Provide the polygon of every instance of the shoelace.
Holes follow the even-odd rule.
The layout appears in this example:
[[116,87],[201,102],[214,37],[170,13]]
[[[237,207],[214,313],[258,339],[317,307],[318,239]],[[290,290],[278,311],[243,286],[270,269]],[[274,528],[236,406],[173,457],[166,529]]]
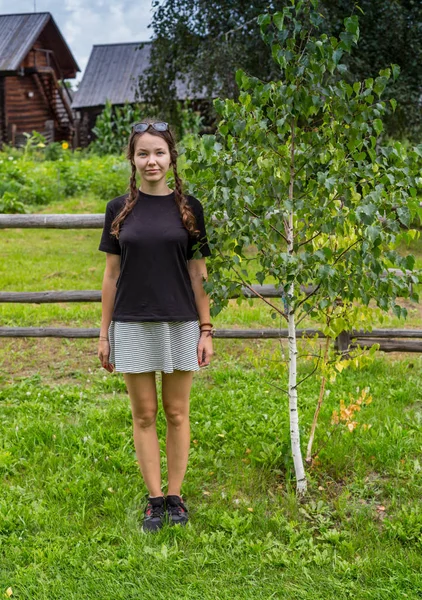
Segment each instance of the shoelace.
[[163,505],[154,506],[150,503],[149,502],[146,511],[146,515],[152,517],[159,517],[163,516]]
[[172,514],[180,515],[187,512],[185,507],[183,505],[183,501],[179,500],[178,499],[177,504],[178,505],[168,504],[167,506],[167,510]]

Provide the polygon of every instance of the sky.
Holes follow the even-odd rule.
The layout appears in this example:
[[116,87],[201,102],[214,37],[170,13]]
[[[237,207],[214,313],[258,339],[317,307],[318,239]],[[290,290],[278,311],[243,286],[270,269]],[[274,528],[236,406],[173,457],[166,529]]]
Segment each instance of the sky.
[[74,80],[70,80],[74,89],[81,79],[93,45],[100,44],[145,41],[151,40],[153,32],[148,26],[151,22],[153,13],[152,0],[81,0],[0,0],[0,14],[32,13],[35,6],[36,12],[50,12],[72,52],[81,71]]

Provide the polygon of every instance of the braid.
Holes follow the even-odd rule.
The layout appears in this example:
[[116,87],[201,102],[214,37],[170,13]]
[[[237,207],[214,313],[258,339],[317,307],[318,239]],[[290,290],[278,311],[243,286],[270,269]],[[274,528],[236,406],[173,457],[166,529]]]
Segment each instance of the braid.
[[125,201],[125,204],[123,208],[120,212],[115,218],[112,223],[111,234],[116,236],[117,240],[119,238],[120,224],[132,210],[136,203],[138,192],[136,181],[136,168],[134,163],[132,161],[131,166],[131,173],[129,185],[129,193]]
[[179,209],[182,219],[183,224],[190,234],[191,236],[196,237],[201,233],[196,227],[196,220],[191,208],[188,204],[188,202],[184,194],[183,195],[182,182],[177,171],[177,165],[176,160],[174,160],[172,155],[172,162],[174,177],[175,191],[175,195],[176,203]]
[[129,203],[134,203],[137,197],[138,190],[136,182],[136,172],[137,174],[136,168],[134,163],[132,163],[131,168],[132,168],[131,172],[129,188]]

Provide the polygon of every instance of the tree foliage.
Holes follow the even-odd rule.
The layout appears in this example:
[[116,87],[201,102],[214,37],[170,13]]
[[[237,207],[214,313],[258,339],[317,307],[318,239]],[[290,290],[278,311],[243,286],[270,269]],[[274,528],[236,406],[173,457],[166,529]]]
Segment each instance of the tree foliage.
[[147,27],[153,27],[154,37],[150,57],[150,66],[140,79],[139,86],[140,97],[151,105],[177,127],[179,118],[176,99],[176,83],[177,79],[190,85],[191,97],[200,97],[204,93],[206,98],[211,99],[219,95],[232,98],[237,95],[238,89],[234,74],[239,65],[243,67],[254,74],[259,63],[263,77],[271,77],[273,67],[269,59],[267,49],[260,36],[256,17],[270,4],[274,10],[278,4],[280,8],[283,3],[278,1],[269,3],[264,0],[248,3],[229,0],[208,1],[200,0],[167,0],[163,3],[153,0],[154,15],[151,24]]
[[[240,93],[234,74],[238,68],[265,81],[271,81],[278,75],[277,63],[273,59],[270,48],[262,41],[258,19],[260,13],[281,11],[290,3],[286,0],[245,2],[241,0],[154,0],[155,11],[150,25],[153,29],[153,42],[151,51],[150,66],[140,80],[140,96],[176,125],[179,120],[175,106],[177,78],[189,80],[194,98],[204,94],[210,101],[217,96],[236,99]],[[402,75],[391,88],[391,96],[398,100],[400,109],[385,122],[391,135],[406,135],[415,139],[421,134],[422,56],[422,6],[420,2],[409,0],[387,3],[382,0],[362,0],[357,8],[353,0],[323,0],[319,9],[324,18],[320,26],[329,35],[338,36],[344,18],[354,12],[361,14],[362,39],[359,47],[355,48],[348,59],[351,79],[363,79],[395,62],[401,67]]]
[[422,2],[415,0],[399,0],[392,2],[381,0],[359,0],[358,5],[352,0],[324,0],[322,7],[326,32],[332,35],[338,35],[343,26],[343,20],[354,12],[359,15],[360,31],[359,45],[350,55],[347,61],[349,69],[354,78],[363,80],[394,62],[400,67],[400,76],[387,87],[384,94],[385,99],[395,98],[398,102],[397,109],[394,114],[386,116],[385,123],[387,131],[396,138],[408,137],[414,141],[420,140],[422,135]]

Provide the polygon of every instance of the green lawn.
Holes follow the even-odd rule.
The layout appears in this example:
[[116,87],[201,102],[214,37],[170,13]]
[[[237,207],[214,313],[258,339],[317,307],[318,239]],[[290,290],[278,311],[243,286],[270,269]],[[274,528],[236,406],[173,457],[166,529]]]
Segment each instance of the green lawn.
[[[191,448],[188,468],[182,490],[192,517],[186,528],[166,528],[154,535],[143,535],[141,527],[146,490],[140,474],[133,446],[130,405],[121,373],[108,374],[98,363],[96,339],[0,339],[0,469],[3,483],[0,498],[0,598],[10,587],[14,598],[33,600],[99,599],[104,600],[154,599],[208,600],[257,599],[316,600],[339,599],[377,600],[422,597],[422,355],[380,355],[363,369],[347,368],[328,384],[313,445],[318,454],[312,465],[307,467],[308,493],[300,503],[296,499],[289,438],[288,403],[282,391],[287,377],[278,340],[214,340],[213,363],[195,374],[191,397]],[[100,230],[21,230],[0,230],[0,277],[3,290],[100,289],[106,255],[97,250]],[[2,326],[100,326],[100,306],[97,302],[35,305],[0,305]],[[235,301],[214,320],[216,327],[274,327],[268,308],[257,300],[237,306]],[[319,379],[309,377],[298,390],[302,448],[305,452],[319,389]],[[359,425],[352,431],[331,422],[333,411],[357,399],[362,389],[369,386],[372,402],[355,415]],[[92,198],[83,202],[77,199],[48,208],[49,212],[103,212],[105,203]],[[166,492],[165,419],[160,401],[157,428],[162,450],[162,490]],[[299,378],[303,378],[313,368],[310,361],[300,361]],[[404,326],[420,327],[416,314]],[[389,316],[388,326],[398,326],[398,320]],[[158,394],[161,400],[161,379],[157,373]]]

